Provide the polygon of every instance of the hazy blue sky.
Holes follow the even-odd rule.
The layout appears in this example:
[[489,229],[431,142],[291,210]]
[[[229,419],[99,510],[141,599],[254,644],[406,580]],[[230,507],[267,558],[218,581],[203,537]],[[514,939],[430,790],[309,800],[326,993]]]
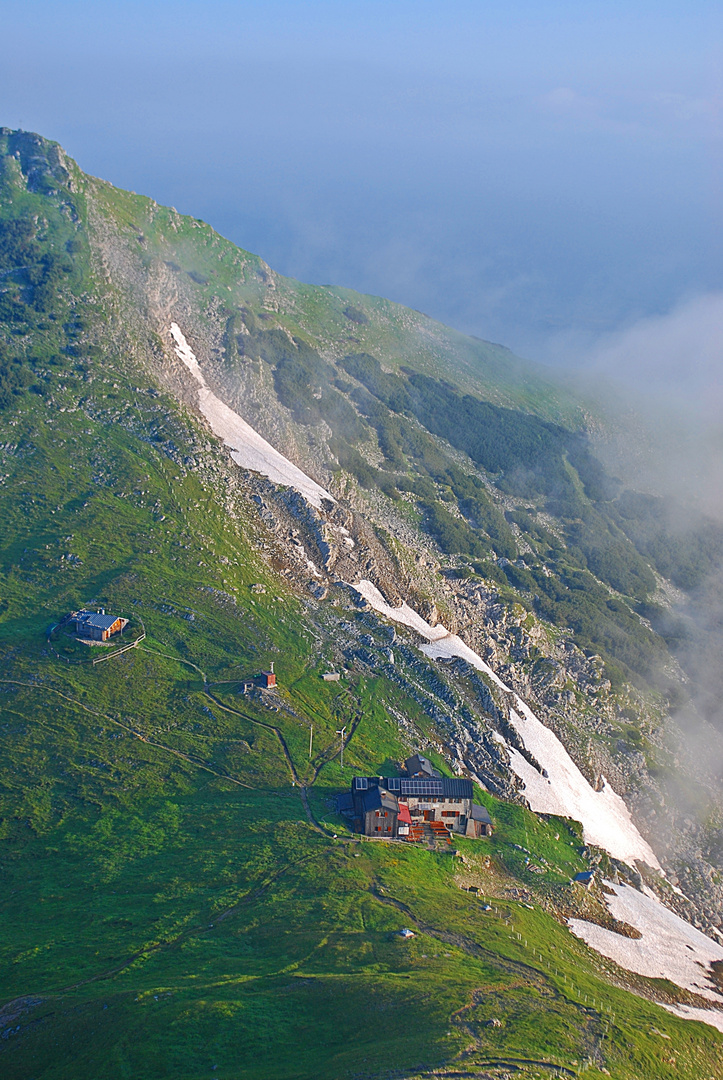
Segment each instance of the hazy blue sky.
[[60,141],[86,170],[203,218],[236,242],[264,256],[276,269],[311,281],[343,284],[392,297],[469,331],[539,357],[570,349],[643,318],[655,317],[722,288],[721,5],[658,1],[494,2],[455,0],[295,2],[291,0],[117,3],[1,0],[0,124],[29,128]]

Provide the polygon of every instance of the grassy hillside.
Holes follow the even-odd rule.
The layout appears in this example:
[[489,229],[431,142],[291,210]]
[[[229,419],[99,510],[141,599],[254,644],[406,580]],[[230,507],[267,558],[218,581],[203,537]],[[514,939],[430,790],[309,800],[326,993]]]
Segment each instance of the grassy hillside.
[[[367,468],[375,492],[387,473],[390,503],[405,502],[456,557],[463,542],[470,573],[501,573],[510,604],[530,592],[525,569],[492,562],[524,532],[531,550],[558,552],[565,589],[603,587],[550,529],[457,464],[452,451],[483,455],[466,437],[477,427],[519,428],[520,407],[535,405],[524,431],[495,475],[518,484],[538,440],[551,467],[537,473],[530,501],[578,492],[589,459],[568,421],[578,407],[503,350],[463,338],[388,302],[285,282],[201,224],[82,175],[53,143],[1,132],[2,216],[0,234],[0,481],[4,511],[0,542],[0,698],[3,856],[0,865],[0,1068],[10,1080],[151,1077],[305,1078],[463,1076],[712,1077],[723,1071],[723,1036],[707,1026],[680,1020],[645,999],[686,1000],[677,988],[634,979],[594,954],[566,931],[564,916],[576,912],[606,919],[601,897],[568,884],[591,860],[574,822],[538,819],[521,806],[482,795],[497,825],[493,840],[426,848],[355,841],[334,811],[334,797],[355,772],[385,774],[414,747],[425,747],[444,769],[443,733],[401,685],[350,658],[344,642],[364,618],[339,590],[322,604],[291,574],[284,550],[259,513],[253,487],[163,381],[159,321],[127,305],[128,291],[145,289],[144,271],[186,278],[177,293],[217,344],[216,369],[233,367],[265,377],[297,433],[325,422],[350,470]],[[127,616],[126,652],[78,643],[61,622],[70,610],[89,603]],[[441,359],[451,366],[449,393],[471,419],[454,439],[431,407]],[[278,696],[243,695],[242,681],[273,661],[280,678]],[[631,593],[645,589],[645,572],[630,554]],[[335,379],[354,383],[314,395],[333,362]],[[345,673],[338,685],[319,678],[330,665]],[[343,336],[356,339],[337,361],[331,353]],[[214,299],[222,288],[237,290],[222,309]],[[371,462],[371,432],[387,461]],[[341,769],[338,730],[350,733]],[[128,264],[121,283],[111,257]],[[406,943],[396,933],[406,925],[416,932]],[[269,307],[269,279],[275,282],[276,308]]]
[[168,324],[172,314],[190,328],[210,378],[276,446],[287,450],[326,484],[347,492],[347,482],[388,499],[386,514],[421,530],[461,572],[495,584],[508,601],[521,603],[544,621],[571,631],[578,646],[603,657],[612,685],[656,686],[677,707],[680,703],[680,680],[669,678],[668,650],[679,646],[659,594],[661,577],[683,590],[698,589],[723,558],[723,531],[712,522],[692,521],[671,535],[668,508],[662,500],[628,491],[594,459],[584,428],[586,409],[548,374],[499,347],[467,338],[389,301],[306,285],[278,276],[258,258],[235,247],[202,222],[84,175],[54,143],[5,129],[0,139],[4,217],[0,304],[8,332],[0,346],[0,406],[22,393],[50,394],[62,377],[77,381],[85,363],[110,352],[155,370],[175,392],[188,393],[168,371]]

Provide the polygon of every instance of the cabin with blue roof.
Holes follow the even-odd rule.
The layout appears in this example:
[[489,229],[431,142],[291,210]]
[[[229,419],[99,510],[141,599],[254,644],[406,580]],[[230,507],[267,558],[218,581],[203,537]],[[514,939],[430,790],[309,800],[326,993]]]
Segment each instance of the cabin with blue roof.
[[118,616],[106,614],[105,609],[102,609],[98,612],[83,610],[74,613],[72,619],[75,623],[76,634],[80,637],[89,640],[106,641],[117,633],[122,633],[129,620]]

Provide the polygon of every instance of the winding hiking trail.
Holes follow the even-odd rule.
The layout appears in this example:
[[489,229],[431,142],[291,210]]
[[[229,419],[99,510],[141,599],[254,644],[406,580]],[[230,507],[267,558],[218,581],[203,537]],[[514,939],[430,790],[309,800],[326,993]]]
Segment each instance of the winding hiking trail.
[[[459,949],[475,959],[490,962],[525,986],[536,985],[539,994],[565,1000],[583,1012],[589,1029],[590,1048],[592,1055],[598,1055],[606,1033],[603,1027],[605,1021],[601,1014],[559,990],[544,972],[529,964],[511,959],[491,949],[485,948],[464,934],[439,928],[418,918],[406,904],[372,887],[369,891],[380,902],[399,911],[423,934],[449,946]],[[431,1073],[420,1072],[419,1077],[436,1076],[443,1078],[474,1078],[478,1080],[485,1075],[479,1072],[480,1068],[507,1068],[517,1072],[522,1068],[539,1068],[555,1075],[578,1076],[579,1072],[554,1062],[535,1059],[508,1057],[504,1059],[479,1058],[480,1042],[472,1024],[467,1021],[464,1014],[474,1008],[483,997],[483,991],[474,991],[471,1002],[451,1015],[450,1020],[472,1040],[473,1045],[461,1054],[455,1070]],[[475,1071],[460,1071],[461,1064],[469,1064]]]
[[198,768],[210,773],[220,779],[226,780],[246,789],[253,790],[252,786],[241,781],[227,773],[220,772],[194,756],[169,746],[154,739],[135,728],[106,713],[90,708],[82,702],[54,688],[41,684],[35,684],[17,680],[0,679],[0,684],[20,686],[29,689],[55,695],[66,701],[97,719],[101,719],[113,724],[140,741],[177,757]]
[[[171,939],[146,945],[112,968],[71,984],[50,991],[46,996],[55,996],[73,991],[97,981],[112,978],[136,962],[161,950],[175,947],[188,937],[205,931],[227,918],[245,904],[259,897],[293,866],[321,856],[325,852],[318,852],[282,866],[259,885],[215,917],[213,925],[199,924],[186,928]],[[141,742],[170,754],[201,770],[248,790],[253,790],[252,786],[225,772],[221,772],[195,756],[167,745],[109,714],[89,706],[68,694],[47,685],[19,680],[0,679],[0,684],[21,687],[38,693],[54,695],[98,720],[102,720],[117,727]],[[314,816],[308,800],[307,786],[300,779],[286,741],[280,729],[274,725],[257,719],[220,701],[209,689],[209,681],[205,672],[194,662],[137,644],[141,651],[187,665],[199,674],[203,683],[203,693],[218,708],[272,733],[277,739],[293,783],[298,790],[308,824],[319,834],[328,840],[336,837],[322,826]],[[337,751],[332,755],[327,754],[314,771],[311,784],[315,782],[323,766],[338,755]],[[361,714],[357,714],[350,728],[347,745],[361,719]],[[4,1005],[2,1011],[17,1003],[30,1001],[28,994]],[[41,1004],[43,999],[38,999],[35,1004]]]
[[265,729],[273,733],[278,741],[287,765],[294,786],[298,788],[305,814],[311,827],[325,836],[332,836],[315,820],[309,804],[306,786],[300,780],[285,739],[280,729],[275,726],[256,719],[230,706],[226,705],[208,690],[204,689],[204,695],[220,709],[230,714],[235,715],[257,726]]
[[[71,984],[46,991],[45,997],[25,994],[6,1003],[0,1009],[0,1017],[17,1005],[22,1012],[41,1004],[50,998],[74,991],[90,984],[112,978],[139,960],[147,958],[160,951],[177,947],[190,937],[210,930],[248,903],[258,899],[277,881],[291,869],[325,855],[326,851],[318,851],[303,857],[281,867],[253,889],[243,895],[235,902],[214,918],[214,923],[195,924],[186,928],[170,939],[147,945],[137,950],[121,963],[112,968]],[[263,979],[270,976],[264,975],[250,976],[250,979]],[[282,968],[279,972],[271,974],[282,974],[287,968]]]
[[[171,939],[147,945],[137,950],[119,965],[72,984],[51,990],[46,997],[70,992],[92,983],[113,977],[137,961],[163,949],[175,947],[188,937],[205,931],[227,918],[245,903],[258,898],[292,867],[321,856],[325,852],[317,852],[281,867],[260,884],[216,916],[213,924],[199,924],[186,928]],[[63,692],[45,685],[18,680],[0,679],[0,684],[18,686],[38,692],[54,695],[97,719],[101,719],[118,727],[140,741],[171,754],[196,767],[248,790],[253,790],[252,786],[227,773],[219,771],[192,755],[185,753],[158,741],[111,715],[93,708]],[[326,838],[333,837],[315,819],[309,805],[306,788],[300,781],[283,734],[276,726],[258,720],[221,702],[205,688],[204,694],[219,708],[273,733],[277,737],[293,781],[299,792],[308,822],[318,833]],[[193,662],[143,647],[144,651],[189,665],[201,675],[205,687],[209,684],[205,673]],[[29,1001],[28,994],[4,1005],[3,1010],[15,1003]]]
[[[109,714],[90,707],[77,699],[47,685],[12,679],[0,679],[0,684],[19,686],[38,692],[53,694],[97,719],[101,719],[118,727],[141,742],[175,756],[191,765],[247,790],[254,790],[253,786],[242,781],[227,772],[219,771],[195,755],[167,745]],[[139,651],[166,658],[190,667],[200,675],[203,683],[203,693],[218,708],[272,733],[278,742],[293,784],[298,790],[307,821],[313,829],[328,838],[334,838],[334,834],[322,826],[315,818],[308,799],[308,787],[300,779],[284,736],[280,729],[274,725],[257,719],[242,711],[224,703],[209,690],[209,681],[204,670],[191,661],[139,645]],[[322,768],[340,754],[338,750],[325,756],[315,769],[309,787],[315,783]],[[357,714],[350,728],[345,745],[349,744],[361,720],[361,714]]]
[[[210,684],[206,673],[197,665],[191,661],[142,646],[140,650],[150,654],[164,657],[189,666],[200,675],[203,683],[203,694],[219,709],[244,720],[273,734],[279,745],[287,766],[294,787],[298,788],[305,815],[310,826],[323,835],[329,838],[333,835],[323,828],[315,818],[313,814],[308,800],[307,789],[300,779],[284,736],[280,729],[274,725],[257,719],[231,706],[227,705],[217,698],[209,689]],[[312,783],[317,778],[315,774]]]
[[[555,1076],[566,1076],[577,1078],[580,1074],[580,1070],[574,1070],[567,1067],[539,1060],[520,1058],[490,1059],[492,1058],[469,1063],[474,1071],[454,1069],[449,1070],[417,1073],[415,1078],[410,1076],[410,1080],[505,1080],[506,1074],[500,1074],[498,1070],[503,1069],[518,1073],[523,1069],[534,1068],[544,1070]],[[482,1069],[495,1069],[494,1073],[479,1071]]]
[[[298,860],[282,865],[212,918],[213,922],[195,923],[161,941],[151,942],[137,949],[121,963],[76,982],[47,991],[44,995],[24,995],[4,1004],[0,1012],[27,1012],[49,1000],[70,993],[90,984],[114,978],[129,967],[161,951],[180,947],[189,938],[212,931],[215,926],[257,900],[291,869],[329,854],[334,848],[327,846]],[[276,725],[258,719],[222,701],[212,692],[206,673],[191,661],[139,645],[139,650],[186,665],[201,677],[203,694],[216,708],[270,732],[277,741],[293,784],[298,790],[308,824],[320,836],[347,844],[357,844],[357,840],[338,838],[317,821],[309,804],[308,790],[316,781],[323,767],[339,755],[340,750],[324,751],[314,769],[310,784],[302,783],[283,733]],[[474,999],[458,1010],[450,1018],[473,1042],[448,1071],[417,1074],[420,1079],[436,1075],[454,1080],[476,1080],[493,1075],[484,1070],[523,1072],[531,1068],[566,1076],[575,1076],[579,1073],[557,1063],[521,1058],[492,1059],[482,1056],[479,1040],[465,1014],[477,1004]],[[378,901],[402,913],[423,933],[478,959],[492,960],[520,981],[537,983],[541,992],[566,996],[547,981],[544,973],[529,965],[505,958],[462,934],[442,929],[417,918],[406,904],[373,887],[369,890]],[[221,772],[194,755],[178,750],[147,735],[131,725],[50,686],[18,680],[0,679],[0,684],[16,686],[59,698],[93,717],[114,725],[141,742],[181,759],[190,765],[243,788],[253,790],[252,786],[225,772]],[[345,747],[349,744],[362,718],[361,713],[356,713],[349,727]],[[589,1020],[596,1028],[603,1018],[585,1009]],[[597,1050],[605,1034],[596,1030],[591,1040]]]
[[[277,740],[286,763],[294,787],[298,788],[306,818],[311,827],[328,838],[334,838],[334,834],[322,826],[314,816],[309,803],[307,785],[302,782],[292,758],[288,745],[280,728],[270,723],[259,720],[240,710],[223,702],[208,689],[211,685],[205,672],[197,665],[191,661],[142,646],[141,650],[153,655],[158,655],[189,666],[199,674],[203,682],[203,693],[218,708],[272,733]],[[332,754],[324,756],[314,771],[309,788],[315,783],[322,768],[340,754],[338,750]],[[348,746],[362,718],[360,713],[356,715],[350,727],[345,745]]]

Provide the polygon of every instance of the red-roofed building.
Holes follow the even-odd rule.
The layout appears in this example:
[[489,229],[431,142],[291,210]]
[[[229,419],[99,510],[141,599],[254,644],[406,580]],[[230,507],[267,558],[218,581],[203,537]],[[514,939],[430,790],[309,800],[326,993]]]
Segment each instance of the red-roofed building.
[[397,831],[399,836],[408,836],[412,821],[410,812],[407,804],[399,803],[399,812],[397,820]]
[[276,675],[274,672],[274,663],[272,662],[270,666],[270,670],[262,672],[257,676],[257,680],[262,688],[271,688],[276,687],[277,683]]

